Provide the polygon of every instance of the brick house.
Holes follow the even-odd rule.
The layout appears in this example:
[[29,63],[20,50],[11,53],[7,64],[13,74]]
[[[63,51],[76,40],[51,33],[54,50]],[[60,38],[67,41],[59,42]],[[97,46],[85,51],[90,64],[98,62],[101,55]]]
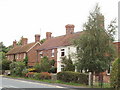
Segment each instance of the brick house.
[[[77,38],[83,33],[81,32],[76,32],[75,34],[74,29],[75,26],[71,24],[69,24],[65,26],[66,28],[66,34],[61,36],[56,37],[52,37],[52,33],[50,32],[46,32],[46,41],[41,45],[37,51],[37,57],[38,57],[37,61],[39,62],[43,56],[47,56],[49,59],[50,60],[54,59],[56,63],[55,62],[55,66],[57,67],[57,72],[60,72],[64,66],[61,62],[61,57],[68,56],[68,55],[76,52],[76,47],[73,46],[71,42],[72,42],[72,40]],[[74,60],[72,57],[73,62],[74,64]]]
[[8,60],[14,61],[13,60],[19,61],[23,61],[26,56],[28,57],[28,65],[31,66],[32,66],[36,63],[37,57],[36,48],[37,50],[40,45],[41,45],[40,42],[40,35],[36,34],[35,37],[35,42],[31,43],[26,42],[29,40],[26,38],[22,38],[22,45],[18,46],[16,41],[17,40],[13,41],[13,49],[10,50],[6,55]]

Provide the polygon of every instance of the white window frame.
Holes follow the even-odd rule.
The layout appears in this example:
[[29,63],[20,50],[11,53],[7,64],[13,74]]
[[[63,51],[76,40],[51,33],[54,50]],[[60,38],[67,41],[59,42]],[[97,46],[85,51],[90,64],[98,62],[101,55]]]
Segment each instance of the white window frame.
[[[61,57],[64,57],[65,55],[65,49],[61,49]],[[62,53],[64,53],[64,56],[62,56]],[[62,52],[62,50],[63,50],[63,51]]]
[[[107,69],[106,72],[107,73],[105,74],[110,75],[110,72],[109,73]],[[110,66],[110,71],[111,71],[112,66]]]
[[39,54],[42,59],[43,57],[43,51],[40,51]]
[[52,49],[51,56],[54,57],[54,49]]
[[24,58],[23,56],[24,60],[26,56],[26,53],[24,53]]

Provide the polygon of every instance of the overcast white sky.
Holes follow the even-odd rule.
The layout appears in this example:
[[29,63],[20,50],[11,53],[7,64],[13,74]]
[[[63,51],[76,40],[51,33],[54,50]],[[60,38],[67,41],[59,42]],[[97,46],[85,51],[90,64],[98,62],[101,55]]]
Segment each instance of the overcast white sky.
[[[51,35],[55,36],[64,35],[65,33],[65,25],[68,24],[74,24],[75,26],[75,32],[80,31],[82,30],[82,26],[87,20],[88,15],[89,17],[89,12],[95,7],[96,3],[99,3],[100,8],[101,6],[101,11],[105,17],[105,25],[108,25],[111,20],[115,18],[119,19],[118,18],[118,1],[120,0],[0,0],[0,42],[2,41],[4,44],[5,45],[7,46],[12,44],[13,40],[19,40],[21,36],[28,38],[28,42],[34,42],[34,35],[36,34],[40,34],[41,32],[41,39],[44,38],[45,38],[46,34],[48,31],[54,33]],[[40,33],[40,29],[41,27],[41,31]]]

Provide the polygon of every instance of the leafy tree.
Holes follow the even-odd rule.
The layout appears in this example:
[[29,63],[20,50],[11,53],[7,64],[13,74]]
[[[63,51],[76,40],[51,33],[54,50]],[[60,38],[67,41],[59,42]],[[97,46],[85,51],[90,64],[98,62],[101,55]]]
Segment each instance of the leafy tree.
[[17,45],[22,45],[22,41],[23,35],[17,43]]
[[69,54],[68,59],[66,56],[62,58],[62,63],[65,65],[63,69],[65,70],[63,71],[75,71],[75,67],[73,63],[70,55]]
[[43,39],[39,42],[42,44],[47,40],[45,39]]
[[12,62],[10,65],[10,70],[12,75],[18,76],[22,76],[22,73],[23,71],[26,67],[24,62]]
[[113,62],[112,67],[112,69],[110,75],[111,75],[110,79],[111,83],[111,87],[116,88],[120,88],[120,69],[119,71],[120,67],[120,58],[118,58]]
[[40,65],[42,73],[43,72],[48,72],[51,66],[47,56],[44,56],[41,60]]
[[[109,66],[111,62],[114,58],[114,51],[115,53],[111,37],[111,33],[113,32],[108,32],[112,30],[110,30],[110,27],[109,30],[105,30],[104,25],[104,17],[100,12],[100,8],[97,3],[94,11],[90,13],[90,16],[88,18],[88,22],[84,24],[84,27],[83,34],[81,34],[80,38],[76,40],[74,40],[74,44],[77,48],[77,55],[76,53],[77,61],[77,68],[80,70],[78,71],[83,70],[87,71],[92,72],[92,75],[95,71],[95,73],[99,73],[104,71],[109,68]],[[111,29],[113,29],[112,31],[114,31],[115,31],[116,27],[115,29],[116,25],[115,27],[112,23],[111,25]]]
[[25,66],[28,66],[28,57],[27,55],[23,61],[25,64]]
[[51,60],[49,61],[51,66],[54,66],[55,62],[54,58],[53,60]]
[[10,70],[10,64],[13,63],[9,60],[4,59],[3,61],[2,59],[2,70]]

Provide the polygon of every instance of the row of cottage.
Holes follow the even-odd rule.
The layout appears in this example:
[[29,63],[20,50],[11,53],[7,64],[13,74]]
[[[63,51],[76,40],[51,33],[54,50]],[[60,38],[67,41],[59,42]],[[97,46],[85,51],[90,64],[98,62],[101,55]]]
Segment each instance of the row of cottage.
[[[35,65],[36,63],[40,62],[41,58],[43,58],[43,56],[47,56],[49,59],[50,60],[54,59],[56,63],[55,64],[56,68],[57,66],[57,72],[60,72],[62,69],[64,65],[61,62],[61,57],[68,56],[69,54],[76,53],[76,47],[73,46],[71,42],[72,39],[75,39],[80,37],[80,35],[84,32],[74,32],[74,28],[75,26],[71,24],[69,24],[65,26],[66,28],[66,34],[61,36],[56,37],[52,37],[52,33],[50,32],[46,32],[46,40],[42,45],[40,42],[40,35],[38,34],[35,35],[35,42],[31,43],[28,43],[28,39],[26,38],[22,38],[22,45],[18,46],[17,47],[17,42],[15,41],[13,41],[13,49],[9,51],[6,55],[7,55],[7,59],[12,61],[13,60],[15,59],[17,61],[22,61],[27,55],[28,59],[28,63],[29,67],[31,67]],[[120,42],[116,42],[114,43],[119,49],[120,51]],[[74,58],[73,61],[74,63]]]

